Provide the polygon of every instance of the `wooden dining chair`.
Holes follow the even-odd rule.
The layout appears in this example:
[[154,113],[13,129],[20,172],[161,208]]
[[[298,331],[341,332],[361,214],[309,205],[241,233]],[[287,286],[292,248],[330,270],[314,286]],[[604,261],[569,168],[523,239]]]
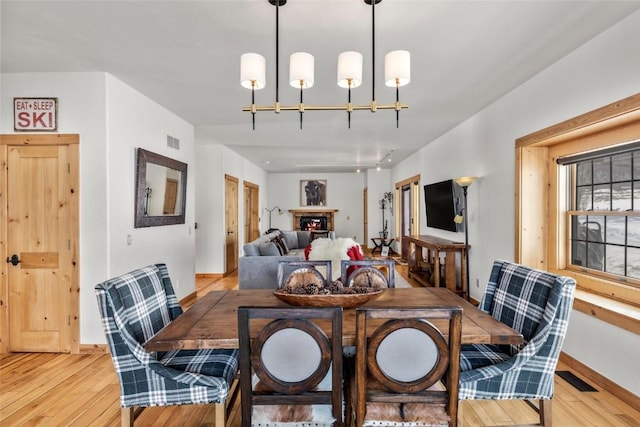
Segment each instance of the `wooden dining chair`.
[[355,426],[456,426],[458,415],[458,386],[462,307],[376,308],[361,307],[356,309],[356,348],[355,371],[350,367],[351,384],[348,388],[346,424],[350,426],[355,414]]
[[[238,307],[238,326],[240,357],[240,378],[242,427],[279,425],[293,426],[343,427],[342,319],[342,307],[321,308],[317,307]],[[319,323],[325,325],[329,335],[320,327]]]
[[331,260],[317,260],[313,261],[305,260],[299,260],[297,261],[281,261],[278,263],[277,276],[277,285],[278,289],[282,289],[286,284],[287,280],[290,279],[292,274],[296,274],[303,275],[307,272],[320,277],[323,286],[331,282],[332,278],[331,273]]
[[367,269],[374,268],[376,269],[384,275],[386,280],[386,287],[391,288],[395,288],[395,262],[392,260],[371,259],[367,260],[341,260],[341,282],[347,286],[350,282],[350,280],[354,277],[353,274],[363,267]]

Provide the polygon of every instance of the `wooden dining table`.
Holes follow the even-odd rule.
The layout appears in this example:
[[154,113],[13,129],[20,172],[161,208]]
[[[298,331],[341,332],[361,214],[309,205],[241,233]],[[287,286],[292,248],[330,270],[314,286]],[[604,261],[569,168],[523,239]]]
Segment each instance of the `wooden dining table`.
[[[181,349],[197,349],[238,348],[237,309],[241,306],[280,307],[292,307],[272,294],[274,290],[248,289],[238,290],[212,291],[200,298],[186,311],[151,338],[144,346],[147,351],[165,351]],[[426,288],[387,288],[378,299],[367,302],[365,306],[382,308],[459,306],[463,308],[462,344],[518,344],[524,342],[521,334],[487,314],[446,288],[424,287]],[[356,342],[355,308],[343,310],[343,346],[354,346]]]

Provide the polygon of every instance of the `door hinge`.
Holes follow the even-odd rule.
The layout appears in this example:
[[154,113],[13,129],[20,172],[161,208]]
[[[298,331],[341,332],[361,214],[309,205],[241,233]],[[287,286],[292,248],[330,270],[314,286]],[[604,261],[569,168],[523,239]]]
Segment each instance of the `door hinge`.
[[71,242],[69,238],[68,241],[68,250],[71,250]]
[[68,317],[68,326],[72,325],[71,324],[71,320],[69,315]]
[[67,170],[70,175],[71,170],[70,163],[67,164],[68,168],[67,169],[69,170]]

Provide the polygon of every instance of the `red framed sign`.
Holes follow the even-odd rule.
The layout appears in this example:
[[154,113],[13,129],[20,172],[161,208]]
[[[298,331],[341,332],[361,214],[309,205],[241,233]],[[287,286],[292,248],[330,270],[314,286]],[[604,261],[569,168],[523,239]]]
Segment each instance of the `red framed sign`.
[[57,131],[58,118],[57,117],[57,110],[58,98],[14,98],[14,131]]

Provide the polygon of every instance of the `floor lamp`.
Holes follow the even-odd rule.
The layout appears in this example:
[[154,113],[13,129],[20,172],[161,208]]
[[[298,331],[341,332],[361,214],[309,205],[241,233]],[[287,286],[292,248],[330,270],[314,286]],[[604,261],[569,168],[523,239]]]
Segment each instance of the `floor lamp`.
[[283,211],[277,205],[270,209],[269,208],[265,208],[269,213],[269,226],[268,233],[272,231],[272,212],[277,209],[279,215],[283,215]]
[[467,252],[466,257],[466,263],[465,267],[466,275],[466,298],[468,301],[470,297],[469,292],[469,270],[468,227],[467,202],[467,189],[478,177],[468,176],[466,177],[460,177],[453,180],[463,189],[464,204],[463,213],[463,219],[458,213],[454,219],[454,221],[457,223],[464,221],[465,243],[465,248]]

